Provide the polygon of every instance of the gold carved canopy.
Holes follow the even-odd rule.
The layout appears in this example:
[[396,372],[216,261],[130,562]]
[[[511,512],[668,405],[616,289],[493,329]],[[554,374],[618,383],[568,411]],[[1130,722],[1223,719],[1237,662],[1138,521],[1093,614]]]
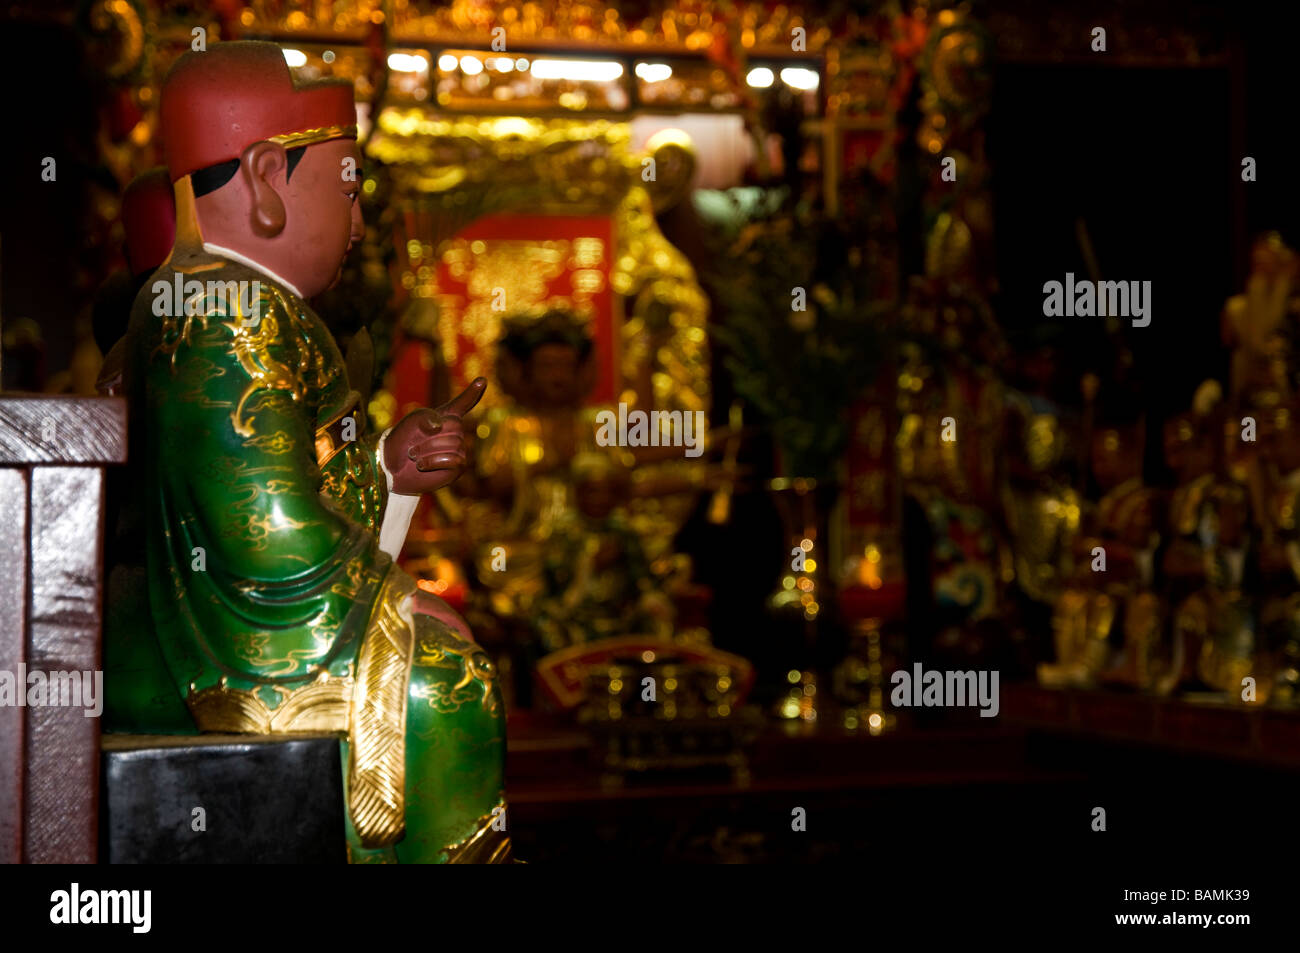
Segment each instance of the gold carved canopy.
[[[578,266],[574,298],[580,298],[584,281],[594,289],[601,273],[582,265],[608,265],[608,283],[620,304],[615,310],[618,398],[632,405],[648,403],[662,409],[707,410],[710,398],[708,350],[706,336],[707,300],[686,257],[660,233],[653,214],[685,196],[695,167],[694,151],[686,134],[669,129],[651,138],[644,152],[632,149],[629,125],[605,120],[438,116],[422,109],[387,108],[380,114],[366,151],[393,169],[394,187],[410,267],[401,279],[414,298],[436,298],[439,267],[462,274],[474,271],[495,276],[510,288],[511,312],[532,308],[539,313],[548,304],[546,275],[565,264]],[[613,248],[597,248],[595,239],[458,241],[457,234],[479,218],[500,214],[610,216]],[[502,314],[480,301],[469,303],[475,319],[469,322],[482,373],[495,383],[492,367]],[[437,328],[444,349],[463,328]]]

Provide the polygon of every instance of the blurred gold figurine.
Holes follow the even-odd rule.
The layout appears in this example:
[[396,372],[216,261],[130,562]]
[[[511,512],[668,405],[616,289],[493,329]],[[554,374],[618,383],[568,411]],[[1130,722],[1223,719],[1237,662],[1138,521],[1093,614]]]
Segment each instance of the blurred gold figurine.
[[1292,296],[1297,272],[1296,254],[1284,244],[1277,233],[1268,233],[1257,240],[1252,249],[1252,269],[1244,292],[1229,298],[1224,307],[1221,324],[1224,344],[1232,349],[1230,377],[1230,400],[1235,405],[1275,406],[1294,392],[1291,318],[1300,310]]
[[506,320],[498,352],[498,378],[511,403],[491,410],[477,430],[472,479],[466,479],[476,543],[475,565],[478,579],[489,593],[490,612],[508,625],[532,631],[546,630],[542,648],[551,650],[573,643],[581,631],[591,640],[632,624],[630,617],[613,623],[631,605],[655,610],[639,620],[659,631],[671,632],[671,612],[666,601],[645,595],[685,579],[690,561],[650,543],[670,540],[676,529],[671,509],[651,500],[712,486],[714,473],[703,458],[686,460],[681,447],[620,448],[597,443],[599,407],[585,405],[596,379],[595,349],[584,320],[569,310],[554,307],[538,316],[524,313]]
[[[1215,604],[1210,607],[1211,628],[1198,656],[1197,674],[1211,687],[1246,702],[1295,701],[1300,675],[1300,535],[1296,527],[1295,509],[1300,483],[1300,446],[1297,442],[1298,415],[1295,340],[1300,304],[1294,293],[1300,261],[1275,232],[1259,237],[1252,249],[1252,268],[1244,291],[1226,301],[1222,323],[1224,342],[1232,348],[1230,409],[1223,429],[1226,469],[1236,499],[1233,513],[1215,527],[1222,556],[1207,565],[1219,570]],[[1235,552],[1226,539],[1238,521],[1248,524]],[[1246,594],[1238,581],[1247,571],[1247,558],[1255,578]]]
[[[1087,435],[1090,471],[1102,497],[1087,509],[1083,533],[1076,542],[1073,577],[1057,601],[1053,619],[1056,663],[1039,665],[1039,682],[1049,686],[1085,686],[1105,681],[1146,690],[1168,691],[1177,676],[1170,676],[1175,663],[1163,643],[1164,615],[1162,602],[1154,590],[1155,557],[1162,521],[1157,493],[1142,481],[1145,424],[1142,420],[1102,427]],[[1085,380],[1085,397],[1091,405],[1098,383],[1091,378]],[[1115,657],[1111,642],[1120,641],[1123,650]]]
[[550,652],[597,639],[625,635],[650,635],[669,640],[673,633],[674,609],[651,568],[638,534],[630,526],[620,504],[628,496],[629,472],[613,454],[606,452],[584,452],[575,458],[571,473],[576,507],[558,520],[544,559],[544,594],[537,604],[536,621],[544,650]]

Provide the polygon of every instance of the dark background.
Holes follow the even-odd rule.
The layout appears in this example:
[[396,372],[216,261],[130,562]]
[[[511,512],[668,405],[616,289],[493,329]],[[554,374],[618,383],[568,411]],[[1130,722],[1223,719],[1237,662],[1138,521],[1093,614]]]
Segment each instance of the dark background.
[[[1043,283],[1073,272],[1077,282],[1091,277],[1077,238],[1076,221],[1085,222],[1103,280],[1152,282],[1151,325],[1138,329],[1123,319],[1123,335],[1132,352],[1145,406],[1162,413],[1184,410],[1197,384],[1207,377],[1226,374],[1226,354],[1219,346],[1218,318],[1225,299],[1240,286],[1234,263],[1234,179],[1240,182],[1240,158],[1230,146],[1230,77],[1221,69],[1117,69],[1058,66],[1005,65],[996,70],[994,104],[989,123],[989,154],[994,176],[996,254],[1001,293],[997,313],[1012,340],[1029,338],[1043,323],[1057,323],[1071,373],[1063,396],[1079,402],[1078,377],[1084,366],[1104,372],[1111,365],[1100,318],[1079,317],[1053,322],[1043,316]],[[1283,174],[1276,161],[1257,156],[1273,176]]]

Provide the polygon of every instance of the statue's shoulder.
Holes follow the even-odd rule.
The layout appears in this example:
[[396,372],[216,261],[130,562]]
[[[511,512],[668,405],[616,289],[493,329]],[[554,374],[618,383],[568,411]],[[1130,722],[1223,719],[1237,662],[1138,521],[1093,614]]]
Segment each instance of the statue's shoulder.
[[155,318],[212,317],[243,317],[251,312],[253,318],[270,314],[277,317],[292,315],[308,320],[317,320],[308,305],[277,277],[242,262],[201,248],[173,258],[160,267],[142,286],[134,303],[133,314],[141,313]]
[[247,264],[205,250],[167,261],[145,281],[137,295],[132,312],[129,334],[151,348],[159,346],[170,355],[181,347],[227,347],[240,341],[262,347],[288,344],[318,346],[328,333],[310,307],[280,280]]

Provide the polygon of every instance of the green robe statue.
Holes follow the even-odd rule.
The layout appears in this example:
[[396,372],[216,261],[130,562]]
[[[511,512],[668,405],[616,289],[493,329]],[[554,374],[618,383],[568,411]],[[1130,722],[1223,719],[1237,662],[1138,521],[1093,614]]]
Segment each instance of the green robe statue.
[[504,860],[510,856],[503,801],[504,717],[493,665],[477,645],[440,620],[410,611],[415,583],[378,548],[380,528],[390,501],[381,460],[381,436],[365,433],[365,415],[334,340],[318,316],[272,275],[196,247],[186,252],[179,246],[136,298],[126,340],[124,382],[131,409],[130,485],[121,512],[105,632],[107,730],[156,733],[332,731],[343,744],[350,858],[355,862]]

